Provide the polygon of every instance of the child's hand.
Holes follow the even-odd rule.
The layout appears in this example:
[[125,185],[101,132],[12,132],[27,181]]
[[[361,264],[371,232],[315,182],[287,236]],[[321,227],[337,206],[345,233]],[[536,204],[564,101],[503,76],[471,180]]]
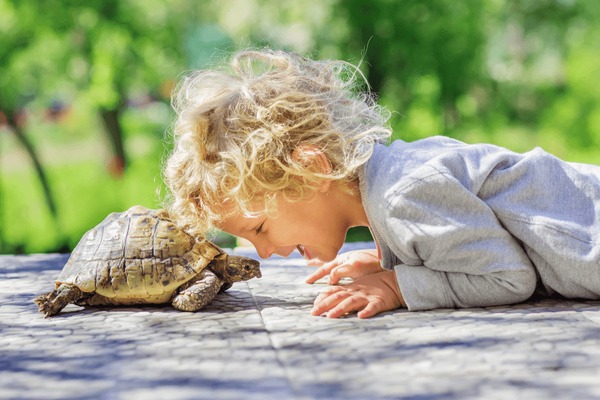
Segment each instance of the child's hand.
[[368,318],[382,312],[387,311],[406,306],[399,289],[394,271],[383,271],[358,278],[352,283],[347,285],[333,286],[324,291],[316,298],[311,314],[317,316],[325,314],[330,318],[336,318],[351,312],[358,311],[357,317],[362,318]]
[[[332,261],[321,264],[319,269],[306,278],[305,282],[311,284],[324,277],[329,274],[330,284],[336,284],[341,278],[348,277],[354,279],[366,275],[382,271],[377,254],[377,250],[355,250],[340,254]],[[318,262],[312,261],[308,265],[319,266]]]

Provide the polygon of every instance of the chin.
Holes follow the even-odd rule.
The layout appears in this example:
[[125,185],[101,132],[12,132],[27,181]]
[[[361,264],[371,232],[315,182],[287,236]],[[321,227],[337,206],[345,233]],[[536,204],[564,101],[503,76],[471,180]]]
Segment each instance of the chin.
[[318,257],[321,261],[325,262],[329,262],[334,260],[338,255],[341,249],[341,247],[332,252],[331,254],[322,254]]
[[332,261],[334,260],[336,256],[331,257],[327,256],[322,256],[315,259],[323,263]]
[[344,242],[342,240],[341,244],[335,245],[331,245],[331,247],[321,248],[318,250],[322,250],[317,252],[316,249],[312,249],[318,254],[311,254],[312,257],[311,260],[317,260],[324,263],[332,261],[338,256],[342,246],[343,246]]

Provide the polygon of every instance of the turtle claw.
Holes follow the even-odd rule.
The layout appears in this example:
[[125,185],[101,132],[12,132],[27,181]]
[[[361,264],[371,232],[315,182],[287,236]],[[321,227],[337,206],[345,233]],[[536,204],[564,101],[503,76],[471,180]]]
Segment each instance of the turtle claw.
[[40,312],[47,318],[53,315],[50,309],[51,307],[51,299],[56,296],[56,290],[39,296],[34,300],[38,307]]
[[173,298],[172,303],[173,307],[181,311],[187,311],[194,312],[200,310],[210,302],[217,294],[223,285],[223,281],[219,278],[210,270],[204,270],[199,276],[197,280],[190,282],[190,284],[182,287],[179,293]]
[[40,312],[47,318],[57,314],[68,304],[77,300],[83,297],[83,293],[79,288],[72,286],[63,284],[54,291],[38,296],[34,301],[38,306]]

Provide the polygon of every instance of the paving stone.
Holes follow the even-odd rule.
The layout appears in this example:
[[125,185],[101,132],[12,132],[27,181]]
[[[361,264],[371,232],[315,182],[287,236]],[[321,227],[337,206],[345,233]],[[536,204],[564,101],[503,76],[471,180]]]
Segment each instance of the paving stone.
[[[353,315],[337,320],[310,316],[313,300],[327,284],[306,285],[303,280],[313,269],[298,258],[263,260],[263,278],[236,284],[199,313],[183,313],[166,306],[107,308],[85,308],[71,305],[54,318],[43,319],[32,299],[51,288],[68,255],[0,256],[0,398],[45,399],[138,399],[157,398],[182,399],[385,399],[408,398],[431,399],[497,399],[516,398],[539,399],[600,399],[600,301],[569,301],[562,299],[539,299],[512,306],[410,313],[402,309],[362,321]],[[232,252],[257,258],[253,249],[238,248]],[[370,247],[373,243],[352,244],[346,249]]]

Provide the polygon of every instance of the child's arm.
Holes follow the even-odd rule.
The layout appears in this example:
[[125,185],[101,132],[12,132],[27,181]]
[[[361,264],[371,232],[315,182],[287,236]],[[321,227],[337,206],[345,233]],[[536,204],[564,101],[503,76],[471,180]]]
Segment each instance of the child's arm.
[[[329,275],[329,284],[334,284],[338,283],[340,279],[346,277],[354,279],[358,278],[362,276],[382,271],[376,249],[369,249],[367,250],[356,250],[343,253],[339,255],[332,261],[321,264],[318,270],[313,273],[306,278],[306,283],[312,284],[318,280]],[[312,261],[308,265],[319,266],[319,263]]]
[[352,312],[358,311],[358,318],[368,318],[382,312],[392,310],[401,307],[406,307],[398,286],[394,271],[381,271],[376,273],[363,276],[357,279],[352,283],[347,285],[331,286],[324,291],[316,298],[311,314],[317,316],[325,314],[328,318],[336,318]]
[[[387,208],[386,231],[381,231],[384,241],[398,258],[394,269],[403,298],[409,310],[416,311],[445,308],[481,307],[517,303],[527,300],[534,292],[537,281],[536,272],[525,250],[517,238],[507,231],[490,206],[455,178],[443,173],[432,173],[418,178],[418,185],[396,192]],[[480,191],[482,197],[491,195]]]

